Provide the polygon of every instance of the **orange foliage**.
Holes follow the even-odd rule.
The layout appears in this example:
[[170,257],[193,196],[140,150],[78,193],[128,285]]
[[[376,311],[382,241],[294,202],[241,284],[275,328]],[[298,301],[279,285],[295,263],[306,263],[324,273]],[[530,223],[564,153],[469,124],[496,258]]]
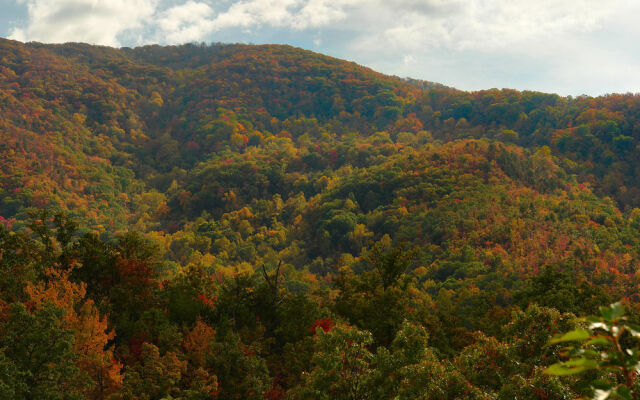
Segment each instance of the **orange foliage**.
[[73,351],[78,356],[77,363],[78,368],[90,378],[93,383],[85,388],[85,395],[91,399],[105,399],[120,389],[124,378],[121,374],[122,365],[114,357],[113,350],[108,343],[115,338],[115,331],[108,331],[106,315],[101,317],[92,300],[84,300],[85,294],[85,285],[71,282],[67,272],[50,269],[46,271],[49,279],[47,284],[36,285],[29,283],[25,290],[29,297],[30,303],[36,307],[49,303],[53,304],[65,311],[64,322],[65,326],[74,332],[74,342]]

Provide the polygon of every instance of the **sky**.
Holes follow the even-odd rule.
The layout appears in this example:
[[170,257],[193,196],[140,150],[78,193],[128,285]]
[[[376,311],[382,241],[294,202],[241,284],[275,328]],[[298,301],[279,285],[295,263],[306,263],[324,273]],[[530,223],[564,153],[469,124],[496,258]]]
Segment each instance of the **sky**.
[[35,41],[48,43],[81,42],[119,47],[133,47],[146,44],[178,44],[192,42],[274,43],[289,44],[362,64],[383,73],[437,82],[465,90],[508,88],[543,91],[575,96],[585,94],[595,96],[610,93],[640,92],[640,4],[638,0],[136,0],[0,0],[0,36],[21,41]]

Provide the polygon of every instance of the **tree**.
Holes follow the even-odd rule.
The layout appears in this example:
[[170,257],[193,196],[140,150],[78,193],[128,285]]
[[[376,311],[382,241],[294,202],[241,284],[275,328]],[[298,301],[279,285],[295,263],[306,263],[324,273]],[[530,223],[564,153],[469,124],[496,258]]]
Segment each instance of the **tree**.
[[307,399],[364,400],[372,398],[374,388],[370,386],[368,381],[372,372],[374,355],[367,349],[373,342],[373,336],[368,332],[345,326],[337,326],[325,334],[319,327],[312,364],[312,370],[303,374],[302,383],[293,393],[293,399]]
[[33,281],[41,277],[42,272],[42,268],[36,260],[37,248],[36,242],[23,233],[14,233],[6,229],[4,225],[0,224],[0,301],[10,302],[18,300],[25,300],[24,288],[28,282]]
[[354,274],[351,270],[343,270],[336,279],[336,286],[340,291],[335,303],[337,313],[348,318],[350,322],[362,328],[370,331],[378,344],[387,345],[391,343],[400,324],[407,318],[412,296],[409,294],[410,282],[404,275],[416,251],[406,251],[402,245],[396,246],[390,249],[384,243],[380,242],[374,246],[367,258],[370,269],[358,275]]
[[116,335],[115,331],[107,329],[107,316],[101,316],[92,300],[85,300],[85,285],[71,282],[68,278],[69,272],[49,269],[45,272],[48,278],[47,283],[29,284],[25,290],[29,297],[29,303],[37,309],[51,304],[63,310],[64,314],[62,319],[63,327],[71,332],[73,337],[72,350],[76,360],[76,365],[84,381],[80,392],[88,398],[97,400],[106,399],[120,389],[123,377],[120,373],[122,366],[114,357],[112,342]]
[[207,367],[213,371],[218,378],[220,398],[244,400],[263,399],[264,395],[271,387],[271,380],[265,360],[257,354],[253,346],[245,345],[236,333],[229,333],[213,343],[213,355],[207,359]]
[[550,307],[554,308],[562,312],[570,312],[574,313],[585,312],[589,313],[596,310],[598,305],[608,301],[608,295],[600,288],[588,282],[584,281],[579,284],[567,273],[562,272],[552,266],[545,266],[540,274],[531,278],[526,281],[525,285],[515,292],[513,296],[515,303],[524,308],[532,303],[536,303],[541,306]]
[[73,351],[74,338],[71,330],[64,326],[64,311],[50,303],[45,304],[30,311],[21,303],[15,303],[10,306],[8,319],[0,324],[0,372],[0,398],[6,399],[81,400],[82,377],[76,364],[77,356]]
[[339,400],[378,399],[426,399],[430,400],[462,398],[473,399],[487,399],[491,397],[472,385],[449,364],[440,362],[427,344],[428,336],[424,328],[404,321],[389,349],[381,346],[374,352],[368,350],[373,343],[372,335],[368,332],[340,324],[326,333],[318,328],[311,370],[303,374],[301,384],[290,392],[291,399],[335,399]]
[[492,337],[488,337],[479,331],[475,336],[476,342],[472,345],[467,347],[455,358],[453,362],[457,369],[474,385],[490,391],[499,391],[502,386],[516,370],[517,363],[510,353],[510,349],[508,345],[499,341]]
[[169,396],[180,396],[180,382],[182,375],[186,370],[186,362],[179,359],[176,353],[170,352],[161,356],[157,347],[149,343],[143,343],[140,363],[126,369],[124,384],[121,396],[122,400],[155,400],[165,398]]

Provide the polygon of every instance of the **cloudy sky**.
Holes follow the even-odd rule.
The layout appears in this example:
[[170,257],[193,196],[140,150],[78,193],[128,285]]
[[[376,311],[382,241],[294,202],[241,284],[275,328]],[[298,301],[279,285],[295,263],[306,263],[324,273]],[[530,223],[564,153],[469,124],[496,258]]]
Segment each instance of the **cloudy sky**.
[[203,42],[286,43],[357,62],[385,73],[434,81],[462,89],[473,90],[497,87],[538,90],[566,95],[597,95],[615,92],[640,92],[640,0],[288,0],[0,0],[0,36],[22,41],[59,42],[76,41],[120,47],[153,43],[173,44],[197,41]]

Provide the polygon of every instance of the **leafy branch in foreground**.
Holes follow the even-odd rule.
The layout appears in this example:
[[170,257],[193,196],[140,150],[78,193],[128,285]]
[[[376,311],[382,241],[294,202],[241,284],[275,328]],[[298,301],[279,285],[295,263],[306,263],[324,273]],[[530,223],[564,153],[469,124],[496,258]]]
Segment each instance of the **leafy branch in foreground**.
[[545,370],[546,374],[559,376],[572,375],[592,370],[598,370],[604,373],[603,379],[593,379],[590,383],[593,389],[593,400],[613,399],[640,400],[640,394],[634,386],[634,381],[640,369],[640,351],[637,340],[640,336],[640,326],[628,322],[625,316],[625,306],[618,302],[606,307],[600,307],[600,316],[590,316],[580,319],[587,324],[587,329],[581,328],[556,336],[550,341],[550,345],[561,343],[575,342],[576,344],[564,348],[561,355],[568,358],[568,360],[554,364]]

